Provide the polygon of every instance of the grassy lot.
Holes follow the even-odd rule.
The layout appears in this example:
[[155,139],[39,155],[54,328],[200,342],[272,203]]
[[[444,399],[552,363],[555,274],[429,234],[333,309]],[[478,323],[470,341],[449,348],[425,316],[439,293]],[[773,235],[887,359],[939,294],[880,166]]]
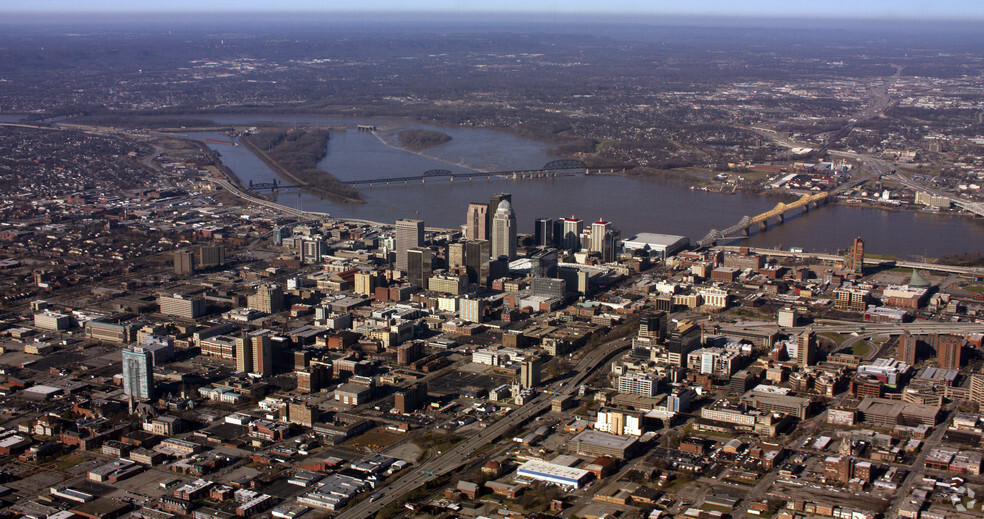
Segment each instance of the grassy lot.
[[374,450],[378,450],[388,446],[403,438],[406,435],[398,433],[381,428],[375,428],[361,435],[344,442],[344,445],[357,448],[368,447]]
[[824,332],[819,334],[831,340],[839,347],[847,338],[847,337],[839,333],[833,332]]
[[58,471],[64,471],[85,461],[89,458],[85,458],[87,457],[71,454],[73,455],[67,455],[63,457],[55,464],[54,469]]
[[852,346],[852,354],[859,357],[863,357],[871,353],[872,347],[868,342],[864,341],[860,341]]

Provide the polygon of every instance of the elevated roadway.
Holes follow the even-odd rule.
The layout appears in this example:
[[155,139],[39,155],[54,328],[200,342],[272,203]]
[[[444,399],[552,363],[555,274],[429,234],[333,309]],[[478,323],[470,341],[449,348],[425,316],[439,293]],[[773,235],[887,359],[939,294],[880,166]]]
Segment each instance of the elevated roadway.
[[[969,267],[910,261],[906,260],[889,260],[870,258],[865,258],[863,264],[895,268],[910,268],[929,271],[974,276],[984,276],[984,267]],[[833,262],[844,261],[844,257],[832,254],[786,251],[777,249],[759,248],[746,248],[751,252],[764,255],[782,257],[815,258],[822,261],[829,261]],[[734,246],[716,246],[712,249],[734,252],[742,247]]]
[[211,178],[210,181],[228,191],[234,195],[250,203],[267,207],[275,211],[300,218],[310,220],[320,220],[331,217],[328,213],[301,210],[250,195],[235,186],[225,179],[215,178]]
[[968,201],[958,196],[950,195],[930,188],[916,182],[901,173],[897,173],[893,178],[898,181],[904,186],[914,190],[927,192],[933,195],[945,197],[949,198],[953,204],[967,211],[979,216],[984,216],[984,203]]

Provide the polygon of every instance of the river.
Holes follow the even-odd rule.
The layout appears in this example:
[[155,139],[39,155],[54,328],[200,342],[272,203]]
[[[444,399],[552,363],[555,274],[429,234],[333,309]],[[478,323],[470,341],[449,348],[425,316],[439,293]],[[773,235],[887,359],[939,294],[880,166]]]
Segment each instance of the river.
[[[755,215],[773,208],[777,200],[763,196],[695,191],[682,184],[644,178],[613,176],[579,176],[531,180],[498,179],[449,182],[440,181],[360,188],[367,204],[350,204],[320,199],[309,194],[280,193],[278,201],[292,207],[327,212],[335,216],[391,222],[401,218],[422,218],[428,226],[453,227],[463,224],[468,201],[488,201],[490,193],[511,192],[520,232],[531,232],[535,218],[576,216],[588,222],[598,219],[612,220],[626,238],[640,231],[684,235],[696,242],[711,228],[726,228],[745,215]],[[379,136],[354,130],[355,120],[309,116],[262,116],[262,120],[286,124],[346,125],[350,129],[332,133],[326,156],[318,165],[341,180],[420,175],[430,169],[469,170],[536,169],[553,159],[549,145],[493,130],[468,128],[439,128],[453,139],[420,155],[395,148],[396,132],[404,128],[434,128],[426,125],[381,119]],[[913,259],[984,250],[984,219],[919,212],[892,211],[831,204],[804,214],[788,214],[784,225],[770,227],[765,233],[753,228],[751,237],[740,242],[755,247],[802,247],[808,251],[832,253],[848,247],[855,236],[863,237],[868,251]],[[222,161],[245,182],[268,182],[276,175],[244,147],[206,143],[222,155]],[[259,117],[212,115],[217,124],[245,124]],[[189,137],[228,140],[225,135],[197,131]]]

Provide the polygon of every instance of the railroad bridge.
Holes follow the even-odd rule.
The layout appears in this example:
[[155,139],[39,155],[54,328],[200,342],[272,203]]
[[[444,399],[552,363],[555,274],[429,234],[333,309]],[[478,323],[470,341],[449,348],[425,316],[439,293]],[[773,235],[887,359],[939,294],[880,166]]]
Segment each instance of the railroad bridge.
[[[383,177],[345,181],[346,184],[354,186],[365,186],[399,184],[408,184],[412,182],[425,183],[429,180],[446,180],[452,182],[459,180],[471,180],[477,178],[484,178],[490,180],[494,177],[517,179],[519,180],[528,179],[548,178],[586,174],[592,174],[583,161],[570,159],[563,159],[549,162],[539,169],[492,171],[470,171],[455,173],[446,169],[437,169],[429,170],[420,175],[396,177]],[[602,173],[599,169],[596,173]]]
[[697,242],[699,247],[706,247],[714,245],[718,240],[729,238],[738,238],[735,233],[741,232],[741,237],[747,237],[752,226],[758,223],[761,231],[767,230],[769,219],[775,219],[777,225],[784,223],[785,213],[801,208],[807,213],[811,207],[815,208],[827,203],[830,195],[826,192],[811,194],[804,194],[796,201],[789,203],[780,202],[774,208],[753,217],[744,216],[735,224],[724,230],[711,229],[702,239]]
[[297,189],[304,187],[299,185],[290,185],[281,183],[275,178],[270,182],[266,182],[254,183],[251,179],[248,185],[250,190],[256,192],[266,190],[276,192],[280,190]]

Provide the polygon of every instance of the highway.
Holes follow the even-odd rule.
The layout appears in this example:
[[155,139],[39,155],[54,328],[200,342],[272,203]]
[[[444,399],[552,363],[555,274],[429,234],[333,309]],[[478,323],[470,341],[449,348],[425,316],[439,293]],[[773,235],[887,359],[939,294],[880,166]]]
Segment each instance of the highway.
[[943,193],[927,187],[912,180],[901,173],[897,173],[894,178],[906,187],[918,191],[924,191],[934,195],[946,197],[950,199],[954,204],[962,209],[973,213],[979,216],[984,216],[984,203],[977,202],[973,202],[951,194]]
[[794,333],[809,330],[820,332],[848,333],[859,332],[876,335],[897,335],[905,331],[918,335],[925,334],[948,333],[966,334],[975,333],[984,333],[984,323],[968,322],[916,322],[899,324],[883,323],[827,324],[818,324],[809,326],[789,327],[779,327],[775,322],[761,322],[763,323],[721,324],[719,333],[726,333],[733,331],[753,330],[760,331],[771,328],[785,332]]
[[[887,260],[871,258],[865,258],[864,263],[870,265],[887,266],[907,268],[913,268],[921,270],[978,276],[984,276],[984,267],[967,267],[919,262],[900,260]],[[844,261],[844,257],[830,254],[786,251],[778,249],[760,248],[746,248],[751,252],[768,256],[785,257],[814,258],[824,261]],[[744,247],[738,246],[716,246],[711,249],[734,252]]]
[[254,204],[261,205],[282,213],[310,220],[318,220],[330,217],[329,213],[324,213],[300,210],[293,208],[267,200],[252,196],[239,189],[225,179],[210,178],[211,181],[238,197]]
[[621,338],[598,347],[585,355],[572,371],[573,376],[561,384],[557,383],[547,388],[556,394],[542,393],[525,405],[514,410],[505,417],[438,457],[426,462],[393,483],[379,490],[380,497],[374,501],[365,499],[337,516],[337,519],[361,519],[373,516],[376,512],[390,503],[400,500],[406,494],[445,474],[451,473],[467,462],[472,454],[485,445],[495,441],[512,428],[520,425],[547,411],[550,407],[552,399],[556,396],[567,396],[576,391],[580,384],[600,366],[604,365],[612,356],[631,347],[631,338]]

